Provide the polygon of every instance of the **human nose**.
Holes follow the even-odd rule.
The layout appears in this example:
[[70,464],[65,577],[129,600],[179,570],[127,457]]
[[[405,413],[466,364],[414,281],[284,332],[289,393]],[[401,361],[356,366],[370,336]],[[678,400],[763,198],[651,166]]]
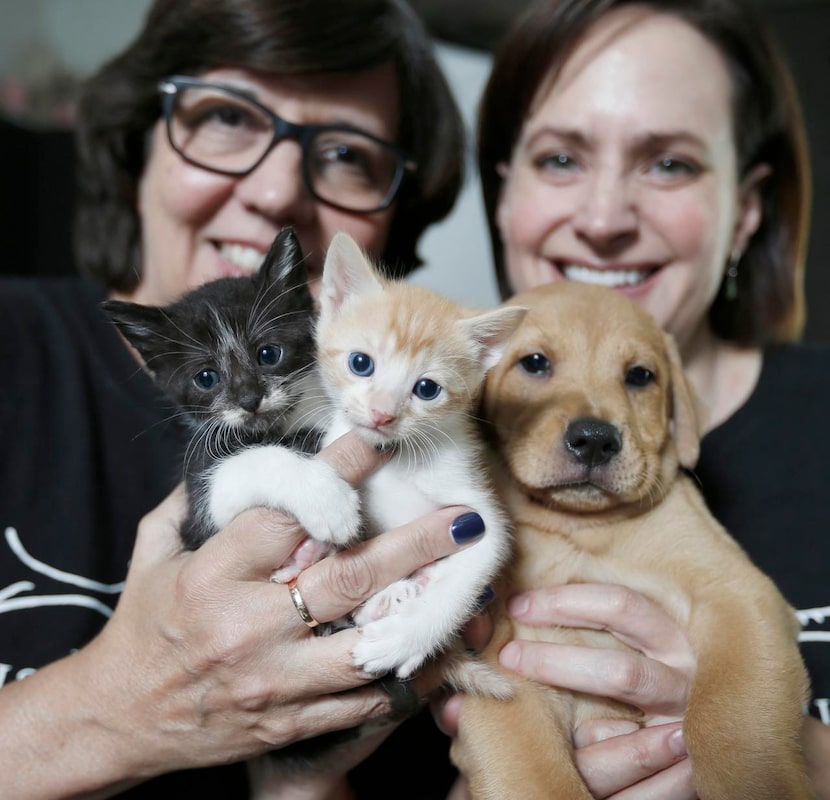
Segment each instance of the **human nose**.
[[596,175],[594,179],[586,183],[581,202],[573,218],[573,224],[577,234],[598,249],[605,249],[623,244],[635,234],[638,223],[638,212],[635,191],[625,176],[609,170]]
[[303,223],[313,212],[314,200],[307,188],[303,175],[303,159],[301,146],[293,140],[285,139],[277,144],[251,173],[239,179],[236,189],[237,196],[249,208],[282,225]]

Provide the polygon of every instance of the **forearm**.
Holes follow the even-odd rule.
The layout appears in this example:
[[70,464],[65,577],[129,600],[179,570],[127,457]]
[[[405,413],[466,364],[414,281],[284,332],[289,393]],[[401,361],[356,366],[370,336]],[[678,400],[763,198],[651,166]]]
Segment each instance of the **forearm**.
[[23,680],[8,684],[0,690],[0,796],[26,800],[50,800],[54,798],[105,798],[138,782],[142,779],[126,730],[112,725],[109,715],[101,716],[101,708],[112,702],[111,710],[117,712],[117,698],[110,697],[105,682],[97,680],[93,665],[87,665],[87,656],[82,652],[49,665]]

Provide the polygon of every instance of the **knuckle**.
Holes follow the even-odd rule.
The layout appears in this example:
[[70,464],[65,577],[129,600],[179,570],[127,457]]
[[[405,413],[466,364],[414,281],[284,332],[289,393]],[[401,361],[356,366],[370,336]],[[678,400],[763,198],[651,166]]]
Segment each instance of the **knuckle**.
[[644,660],[632,653],[621,653],[608,663],[607,674],[608,682],[622,695],[628,698],[640,697],[652,684],[650,673],[645,664]]
[[345,600],[356,605],[362,602],[379,588],[376,574],[371,560],[360,551],[356,550],[345,553],[341,553],[339,557],[331,560],[332,564],[332,573],[330,577],[331,586],[338,595]]
[[435,551],[435,538],[433,529],[419,522],[407,534],[406,541],[414,559],[419,565],[424,565],[429,563],[444,554]]
[[611,616],[614,618],[627,618],[636,614],[640,608],[642,599],[642,595],[626,587],[620,586],[609,586],[608,591],[607,606]]

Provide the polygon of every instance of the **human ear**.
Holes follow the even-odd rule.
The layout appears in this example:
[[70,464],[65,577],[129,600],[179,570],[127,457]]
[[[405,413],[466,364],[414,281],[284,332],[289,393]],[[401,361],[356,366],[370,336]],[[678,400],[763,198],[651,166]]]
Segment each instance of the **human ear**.
[[758,230],[763,220],[763,197],[762,190],[764,182],[772,173],[772,168],[767,163],[759,163],[754,166],[741,181],[739,188],[739,208],[731,251],[741,253],[745,252],[750,239]]

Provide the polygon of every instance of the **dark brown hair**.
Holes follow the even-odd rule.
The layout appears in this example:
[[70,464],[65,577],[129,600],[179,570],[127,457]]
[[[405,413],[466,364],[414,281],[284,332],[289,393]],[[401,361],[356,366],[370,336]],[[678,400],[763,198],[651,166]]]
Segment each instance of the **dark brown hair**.
[[79,268],[111,290],[131,291],[139,281],[141,223],[137,210],[137,189],[145,161],[149,133],[162,110],[156,85],[169,74],[196,74],[214,66],[234,66],[278,74],[349,73],[389,63],[396,65],[401,107],[398,143],[406,149],[419,167],[405,181],[398,195],[386,251],[380,255],[396,275],[405,275],[420,263],[415,246],[424,229],[450,212],[461,186],[465,135],[461,117],[420,20],[404,0],[228,0],[155,0],[135,41],[87,82],[80,98],[77,136],[79,157],[78,206],[75,229],[76,254]]
[[763,219],[740,262],[737,297],[730,302],[721,291],[710,310],[710,322],[717,336],[746,345],[799,338],[804,326],[804,269],[810,205],[810,176],[805,129],[792,78],[770,32],[741,0],[538,0],[518,18],[501,43],[481,102],[478,137],[478,159],[499,288],[505,298],[512,293],[504,265],[503,247],[494,218],[503,181],[495,169],[500,162],[508,162],[539,89],[549,88],[564,64],[595,23],[608,12],[634,4],[679,17],[701,32],[724,55],[732,80],[734,137],[740,176],[746,176],[753,167],[766,162],[773,172],[762,184]]

